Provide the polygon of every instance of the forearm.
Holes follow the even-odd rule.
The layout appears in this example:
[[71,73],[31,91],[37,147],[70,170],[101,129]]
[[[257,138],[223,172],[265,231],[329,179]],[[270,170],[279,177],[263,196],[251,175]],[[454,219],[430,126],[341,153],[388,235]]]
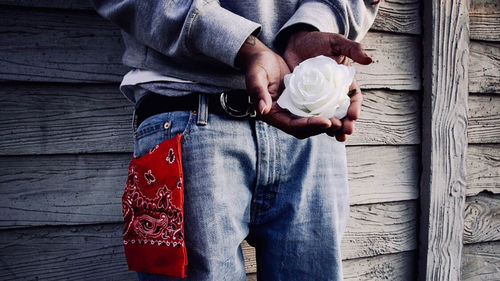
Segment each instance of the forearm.
[[243,43],[250,34],[259,33],[260,25],[233,13],[221,7],[217,1],[192,0],[188,1],[144,0],[139,1],[131,0],[92,0],[93,5],[100,15],[114,23],[141,43],[169,57],[174,57],[178,60],[190,60],[200,56],[210,57],[227,64],[233,66],[238,51]]
[[351,40],[359,42],[365,35],[373,23],[379,7],[363,0],[307,0],[302,2],[294,14],[285,24],[280,30],[275,39],[275,44],[279,49],[283,49],[290,36],[298,30],[320,31],[323,32],[340,34]]

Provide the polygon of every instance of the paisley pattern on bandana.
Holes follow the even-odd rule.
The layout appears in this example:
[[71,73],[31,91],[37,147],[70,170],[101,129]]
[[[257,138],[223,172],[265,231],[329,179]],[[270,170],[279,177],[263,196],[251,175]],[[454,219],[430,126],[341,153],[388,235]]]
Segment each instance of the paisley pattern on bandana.
[[187,258],[184,238],[183,191],[183,180],[180,139],[182,135],[178,135],[174,138],[169,139],[157,145],[146,154],[137,158],[133,158],[129,165],[129,170],[125,189],[122,198],[122,205],[124,222],[123,235],[123,242],[128,265],[130,270],[142,272],[163,274],[168,276],[181,278],[185,277],[185,268],[187,264]]
[[[127,184],[123,198],[123,214],[125,222],[123,235],[124,237],[124,244],[133,243],[146,243],[178,247],[183,246],[184,237],[183,236],[183,217],[181,208],[175,206],[172,202],[172,192],[166,185],[159,189],[155,197],[151,199],[144,196],[133,180],[137,178],[135,169],[131,167],[129,177],[129,184]],[[179,188],[178,184],[175,188]],[[128,239],[125,237],[133,237]]]
[[172,164],[175,160],[175,155],[173,149],[170,149],[168,153],[168,156],[166,158],[166,163],[168,164]]

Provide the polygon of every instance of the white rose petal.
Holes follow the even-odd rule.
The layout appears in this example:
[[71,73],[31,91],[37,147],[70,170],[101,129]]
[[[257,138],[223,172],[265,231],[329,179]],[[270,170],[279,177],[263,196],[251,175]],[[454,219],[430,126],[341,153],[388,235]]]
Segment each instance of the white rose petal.
[[340,119],[344,117],[350,104],[350,99],[348,95],[350,85],[352,84],[354,77],[354,67],[339,64],[334,60],[325,56],[318,56],[304,61],[297,66],[292,73],[285,76],[284,79],[285,89],[277,102],[279,106],[288,110],[293,114],[302,117],[309,117],[316,116],[330,118],[334,117]]

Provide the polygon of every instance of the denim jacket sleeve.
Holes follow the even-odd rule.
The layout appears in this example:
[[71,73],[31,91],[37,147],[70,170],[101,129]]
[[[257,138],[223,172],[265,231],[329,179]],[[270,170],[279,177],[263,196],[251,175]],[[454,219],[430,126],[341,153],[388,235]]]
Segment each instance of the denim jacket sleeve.
[[306,25],[309,29],[318,31],[342,34],[347,38],[359,42],[366,34],[373,23],[379,6],[370,4],[374,0],[303,0],[293,15],[281,28],[276,37],[275,42],[282,44],[294,27],[301,25]]
[[183,1],[165,0],[91,0],[94,7],[100,15],[114,23],[141,43],[167,56],[171,57],[191,59],[197,56],[208,56],[233,67],[237,53],[249,35],[258,33],[261,27],[259,24],[244,18],[221,7],[218,1],[210,0],[187,0]]

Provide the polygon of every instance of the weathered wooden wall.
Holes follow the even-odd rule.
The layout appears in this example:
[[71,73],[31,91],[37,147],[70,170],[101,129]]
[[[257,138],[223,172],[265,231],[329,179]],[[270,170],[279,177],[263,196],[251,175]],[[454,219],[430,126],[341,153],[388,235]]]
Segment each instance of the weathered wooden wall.
[[[0,252],[4,263],[0,275],[1,280],[35,279],[56,280],[60,279],[85,280],[98,278],[121,280],[134,277],[126,269],[120,238],[121,225],[120,197],[131,147],[130,132],[130,105],[117,92],[117,83],[126,69],[120,65],[120,39],[118,30],[100,18],[82,1],[0,1],[4,5],[0,11],[4,24],[0,28],[0,49],[2,64],[0,77],[4,82],[1,87],[0,104],[3,113],[0,124],[1,165],[5,172],[1,176],[1,191]],[[356,136],[351,139],[349,148],[352,212],[348,230],[343,243],[346,277],[351,280],[404,276],[411,276],[408,270],[414,264],[416,244],[416,211],[419,129],[419,37],[411,34],[418,33],[418,3],[413,3],[410,17],[390,17],[399,13],[388,13],[378,21],[377,30],[402,33],[400,34],[373,32],[365,39],[365,44],[378,61],[376,65],[359,69],[359,80],[366,90],[366,100]],[[252,249],[245,245],[248,273],[256,271]],[[386,10],[401,11],[409,6],[397,4],[387,5]],[[369,180],[374,188],[364,190]]]
[[500,280],[500,3],[496,0],[475,0],[471,2],[469,11],[470,25],[469,93],[468,125],[467,177],[466,206],[464,212],[464,246],[462,254],[462,280]]
[[[0,175],[0,211],[0,255],[3,259],[0,280],[89,280],[93,279],[118,280],[132,279],[134,274],[127,271],[121,243],[121,209],[120,200],[126,173],[126,166],[132,150],[131,129],[131,106],[116,89],[126,69],[120,62],[122,47],[118,29],[96,15],[86,1],[70,1],[0,0],[2,24],[0,28],[0,106],[3,113],[0,118],[0,166],[5,172]],[[417,246],[416,242],[420,128],[421,55],[419,1],[398,0],[383,3],[376,23],[363,42],[377,63],[358,69],[358,79],[365,93],[362,117],[357,124],[357,133],[349,139],[348,153],[351,190],[351,215],[342,246],[346,280],[413,280]],[[255,280],[256,267],[253,249],[244,243],[248,280]]]
[[[117,90],[118,83],[127,69],[120,64],[122,46],[118,29],[96,15],[86,0],[0,0],[0,109],[0,166],[4,172],[0,174],[0,256],[2,261],[0,280],[131,280],[135,274],[127,271],[120,238],[122,222],[120,200],[126,173],[126,166],[132,151],[131,128],[131,106]],[[376,64],[358,68],[358,78],[365,94],[362,115],[357,125],[356,134],[348,140],[348,154],[351,191],[351,215],[342,246],[346,280],[413,280],[415,276],[417,240],[420,147],[421,61],[421,35],[420,1],[415,0],[382,1],[379,15],[371,31],[362,43],[375,58]],[[469,190],[471,196],[485,189],[499,191],[498,154],[498,108],[491,105],[498,87],[498,41],[471,42],[471,69],[478,69],[470,74],[472,91],[491,94],[474,94],[469,101],[469,172]],[[244,248],[250,280],[255,280],[256,267],[252,249],[245,244]],[[495,250],[496,242],[480,243],[485,256]],[[490,25],[491,21],[477,25],[478,30]],[[475,258],[481,252],[467,247]],[[487,145],[479,145],[488,137]],[[492,36],[488,30],[483,36]],[[482,67],[472,68],[481,62]],[[480,110],[486,106],[492,110]],[[473,29],[471,13],[471,34]]]

